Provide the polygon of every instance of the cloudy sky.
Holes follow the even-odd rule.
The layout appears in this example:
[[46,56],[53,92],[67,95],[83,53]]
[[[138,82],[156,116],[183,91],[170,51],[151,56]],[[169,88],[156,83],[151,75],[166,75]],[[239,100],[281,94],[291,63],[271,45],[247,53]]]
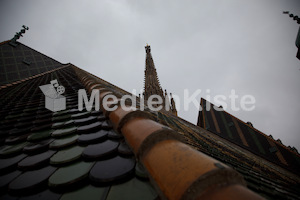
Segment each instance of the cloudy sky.
[[[162,87],[180,97],[179,116],[195,124],[198,116],[198,108],[191,103],[188,110],[183,110],[184,89],[188,89],[190,95],[200,88],[202,92],[196,96],[199,103],[201,97],[207,98],[209,94],[212,102],[215,95],[225,95],[228,108],[225,110],[242,120],[252,122],[254,127],[267,134],[272,134],[275,139],[280,138],[284,144],[294,146],[300,151],[300,99],[300,62],[295,56],[297,51],[295,41],[299,25],[281,11],[287,10],[300,16],[300,0],[190,0],[184,1],[174,0],[160,1],[156,0],[148,1],[133,0],[123,1],[87,1],[69,0],[36,1],[30,0],[24,1],[0,0],[0,41],[11,39],[15,33],[20,30],[23,24],[30,27],[29,31],[19,41],[63,63],[71,63],[96,75],[130,92],[134,89],[140,91],[143,87],[145,60],[145,52],[144,47],[147,42],[151,45],[152,53]],[[238,94],[237,107],[243,95],[252,95],[256,101],[254,111],[231,111],[229,96],[232,89]]]

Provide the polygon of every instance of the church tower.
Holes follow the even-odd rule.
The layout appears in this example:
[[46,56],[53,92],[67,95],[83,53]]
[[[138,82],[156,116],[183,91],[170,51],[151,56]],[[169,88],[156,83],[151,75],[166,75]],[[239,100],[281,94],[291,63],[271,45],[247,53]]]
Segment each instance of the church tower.
[[[175,102],[172,96],[171,97],[171,101],[165,89],[165,95],[159,81],[158,77],[154,63],[151,53],[151,47],[147,44],[145,47],[146,54],[145,69],[144,91],[143,96],[144,100],[147,101],[150,97],[152,95],[158,95],[162,100],[162,104],[153,106],[157,107],[161,105],[165,111],[168,111],[176,115],[177,115],[177,111],[176,109]],[[156,100],[155,97],[154,100]]]

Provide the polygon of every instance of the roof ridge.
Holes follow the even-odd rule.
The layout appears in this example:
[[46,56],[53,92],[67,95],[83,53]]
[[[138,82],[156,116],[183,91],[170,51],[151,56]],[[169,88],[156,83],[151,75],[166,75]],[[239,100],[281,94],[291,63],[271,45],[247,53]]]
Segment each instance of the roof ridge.
[[0,45],[2,45],[7,43],[11,40],[5,40],[7,41],[0,42]]
[[[72,66],[73,67],[74,67],[83,71],[96,78],[97,78],[102,81],[105,82],[105,83],[110,85],[127,94],[129,94],[133,95],[133,94],[113,84],[93,74],[92,74],[89,72],[76,66],[75,65],[70,63]],[[134,96],[137,98],[137,97],[135,94]]]

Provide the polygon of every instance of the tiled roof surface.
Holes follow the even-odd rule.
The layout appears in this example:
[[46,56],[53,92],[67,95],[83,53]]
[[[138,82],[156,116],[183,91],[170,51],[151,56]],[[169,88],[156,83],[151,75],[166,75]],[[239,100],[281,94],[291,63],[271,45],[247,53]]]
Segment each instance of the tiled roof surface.
[[[245,188],[243,180],[237,172],[176,140],[174,133],[166,127],[142,116],[132,119],[128,119],[123,123],[122,136],[113,129],[120,110],[114,112],[114,117],[100,111],[78,111],[77,90],[83,87],[71,66],[65,66],[57,70],[29,79],[18,84],[10,85],[0,90],[1,100],[1,111],[0,184],[1,188],[0,199],[80,199],[84,198],[89,199],[155,199],[159,196],[170,199],[179,199],[194,198],[200,194],[210,197],[212,193],[205,192],[207,187],[222,183],[220,189],[226,187],[230,191],[243,190],[241,196],[259,197]],[[56,78],[66,89],[67,109],[59,112],[52,112],[45,109],[45,97],[38,87],[47,83]],[[219,192],[228,193],[227,189],[215,193],[221,196]],[[207,183],[207,179],[214,180]]]
[[[78,81],[74,72],[71,68],[65,68],[60,71],[45,75],[5,89],[0,90],[1,100],[1,120],[0,177],[1,199],[15,199],[22,197],[21,199],[37,199],[41,197],[51,199],[80,199],[84,198],[91,199],[155,199],[158,195],[149,182],[148,175],[143,166],[136,162],[134,155],[124,140],[123,136],[113,130],[109,119],[105,117],[101,111],[78,111],[77,106],[77,90],[83,88],[82,84]],[[53,113],[44,107],[45,98],[38,86],[48,84],[52,79],[56,79],[66,88],[67,110]]]
[[[247,182],[249,188],[269,199],[298,199],[300,195],[299,186],[300,180],[299,176],[296,175],[287,171],[283,168],[279,168],[271,163],[267,162],[256,156],[240,148],[227,140],[217,137],[213,134],[182,119],[167,112],[159,112],[155,113],[152,113],[157,121],[162,124],[175,130],[185,138],[185,142],[194,148],[226,164],[231,166],[242,174]],[[92,88],[102,87],[109,88],[110,91],[121,96],[127,94],[127,92],[121,90],[110,83],[102,80],[102,79],[80,69],[75,67],[76,71],[83,72],[90,75],[91,79],[95,79],[93,84],[88,82],[87,85]]]
[[22,79],[44,72],[60,67],[61,63],[45,55],[40,53],[21,43],[17,42],[17,46],[11,46],[8,40],[7,42],[3,42],[0,46],[0,85],[6,84],[15,81]]
[[[63,65],[49,71],[18,81],[10,81],[10,83],[0,87],[0,121],[0,199],[84,199],[151,199],[160,198],[177,199],[192,199],[201,195],[202,199],[216,198],[231,199],[260,198],[244,187],[244,182],[238,173],[222,163],[227,164],[242,174],[247,182],[248,188],[269,199],[297,199],[300,195],[299,189],[300,177],[284,169],[270,163],[209,132],[167,112],[137,111],[125,111],[119,108],[115,111],[109,112],[104,109],[102,104],[100,111],[78,111],[77,98],[77,90],[84,88],[89,91],[96,89],[100,91],[100,99],[109,94],[113,94],[119,97],[129,93],[116,86],[72,65]],[[60,84],[66,87],[67,110],[54,113],[45,109],[45,98],[38,86],[47,84],[54,79],[58,80]]]

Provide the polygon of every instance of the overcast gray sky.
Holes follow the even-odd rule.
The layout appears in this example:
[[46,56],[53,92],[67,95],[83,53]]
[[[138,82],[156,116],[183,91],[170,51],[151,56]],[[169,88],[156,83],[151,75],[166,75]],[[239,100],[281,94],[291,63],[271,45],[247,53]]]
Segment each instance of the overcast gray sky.
[[[199,103],[201,97],[206,97],[209,88],[211,97],[220,94],[227,96],[226,104],[230,103],[229,96],[230,92],[233,88],[240,97],[247,94],[254,96],[256,100],[255,109],[251,111],[232,111],[227,107],[228,112],[244,121],[251,121],[256,128],[268,135],[272,134],[275,139],[280,138],[284,144],[294,146],[300,151],[300,105],[299,101],[300,93],[300,62],[295,56],[297,51],[295,41],[299,25],[281,11],[287,10],[300,16],[300,0],[191,0],[181,1],[177,0],[159,1],[82,1],[76,0],[28,1],[0,0],[0,41],[11,39],[23,24],[31,27],[19,41],[63,63],[69,62],[98,76],[130,92],[134,89],[140,91],[143,87],[145,60],[145,52],[144,47],[147,42],[151,45],[152,53],[161,85],[165,89],[180,96],[183,101],[183,89],[189,89],[190,94],[199,89],[203,90],[201,94],[197,96]],[[178,115],[196,125],[198,115],[197,107],[191,105],[188,111],[183,111],[183,103]]]

